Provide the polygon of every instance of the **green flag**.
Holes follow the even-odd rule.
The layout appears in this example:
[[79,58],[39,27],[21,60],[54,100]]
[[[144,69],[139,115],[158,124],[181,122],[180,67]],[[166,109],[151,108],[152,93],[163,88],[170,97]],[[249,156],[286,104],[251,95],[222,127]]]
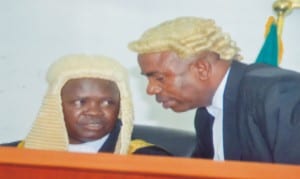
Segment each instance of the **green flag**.
[[257,57],[256,62],[257,63],[261,63],[268,64],[274,66],[278,66],[279,60],[279,51],[282,49],[279,47],[280,43],[280,39],[278,39],[277,30],[277,25],[273,17],[270,17],[266,25],[266,31],[265,35],[266,35],[265,41]]

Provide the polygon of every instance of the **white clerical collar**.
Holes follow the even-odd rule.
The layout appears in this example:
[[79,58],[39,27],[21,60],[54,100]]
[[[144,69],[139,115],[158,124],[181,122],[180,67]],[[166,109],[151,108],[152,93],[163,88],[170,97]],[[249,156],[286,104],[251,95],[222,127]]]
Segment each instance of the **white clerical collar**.
[[219,110],[223,110],[223,97],[225,89],[226,81],[227,83],[228,76],[230,69],[231,68],[229,68],[226,73],[217,89],[214,95],[212,100],[212,104],[211,105],[206,107],[207,110],[213,117],[214,115],[215,117]]
[[99,150],[102,146],[108,137],[110,135],[108,134],[100,139],[88,142],[87,142],[80,144],[69,144],[68,149],[68,151],[72,152],[76,152],[93,153],[98,153]]

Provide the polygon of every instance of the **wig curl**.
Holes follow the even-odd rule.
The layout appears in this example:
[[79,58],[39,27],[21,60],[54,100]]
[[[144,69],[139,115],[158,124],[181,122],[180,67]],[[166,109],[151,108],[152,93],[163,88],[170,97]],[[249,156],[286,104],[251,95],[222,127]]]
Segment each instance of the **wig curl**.
[[219,54],[221,59],[228,60],[237,59],[235,60],[240,60],[243,58],[238,54],[240,50],[236,45],[236,43],[232,40],[228,34],[222,32],[221,28],[217,26],[213,20],[196,17],[182,17],[164,22],[148,30],[142,35],[140,39],[129,43],[129,49],[136,52],[140,54],[163,52],[164,51],[173,51],[182,59],[195,55],[207,50],[215,52]]

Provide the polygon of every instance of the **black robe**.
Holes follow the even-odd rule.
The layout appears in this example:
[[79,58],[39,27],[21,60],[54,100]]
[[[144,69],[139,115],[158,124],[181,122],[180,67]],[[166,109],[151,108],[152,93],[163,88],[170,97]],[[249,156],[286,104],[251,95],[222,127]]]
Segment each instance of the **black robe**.
[[[223,133],[224,155],[225,160],[255,161],[281,163],[300,164],[300,74],[291,71],[260,64],[246,65],[233,60],[225,89],[223,99]],[[199,108],[196,113],[195,120],[195,126],[197,138],[197,145],[192,157],[209,158],[213,158],[212,134],[209,125],[209,116],[205,108]]]

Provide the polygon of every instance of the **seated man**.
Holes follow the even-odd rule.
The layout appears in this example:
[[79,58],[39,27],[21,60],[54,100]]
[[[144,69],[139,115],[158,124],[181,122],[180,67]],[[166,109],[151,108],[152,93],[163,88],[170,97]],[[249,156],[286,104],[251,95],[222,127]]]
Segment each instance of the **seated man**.
[[118,154],[142,154],[165,155],[171,155],[167,151],[159,147],[140,140],[131,141],[131,137],[133,126],[133,108],[131,96],[129,88],[127,72],[124,67],[115,61],[106,57],[100,56],[71,55],[62,58],[56,62],[49,68],[47,76],[48,86],[48,90],[46,94],[39,113],[35,121],[31,130],[25,140],[1,145],[10,146],[16,146],[23,148],[66,151],[95,153],[100,152],[112,152]]

